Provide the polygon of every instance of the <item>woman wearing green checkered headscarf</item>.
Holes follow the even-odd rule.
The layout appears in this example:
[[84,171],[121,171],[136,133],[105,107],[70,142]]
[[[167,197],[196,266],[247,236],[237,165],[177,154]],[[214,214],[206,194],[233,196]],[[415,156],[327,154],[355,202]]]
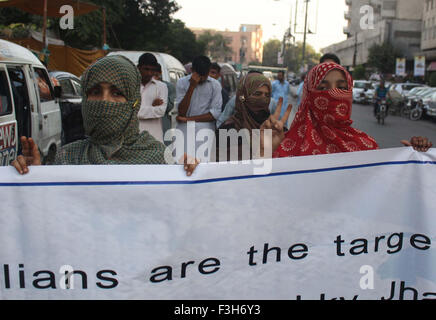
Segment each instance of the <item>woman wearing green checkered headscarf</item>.
[[[140,89],[141,77],[137,68],[131,61],[122,56],[106,56],[96,62],[87,69],[83,76],[83,88],[82,111],[86,139],[77,141],[64,146],[58,150],[54,164],[63,165],[108,164],[166,164],[164,157],[165,146],[154,138],[146,131],[139,133],[139,127],[137,115],[140,107]],[[21,137],[21,143],[23,147],[23,154],[11,163],[19,173],[24,174],[28,172],[27,165],[37,165],[41,164],[38,148],[32,138]],[[184,158],[185,166],[184,168],[188,175],[192,173],[198,163],[195,159],[190,159],[185,153]]]
[[[88,138],[84,140],[77,141],[63,147],[56,156],[55,164],[164,164],[164,145],[157,141],[147,132],[139,133],[137,113],[140,107],[140,75],[136,66],[129,60],[122,56],[108,56],[97,61],[86,70],[83,76],[83,93],[82,111],[85,134]],[[106,99],[98,101],[98,95],[102,94],[102,84],[110,85],[112,100],[124,102],[110,102]],[[117,95],[125,99],[116,99]]]

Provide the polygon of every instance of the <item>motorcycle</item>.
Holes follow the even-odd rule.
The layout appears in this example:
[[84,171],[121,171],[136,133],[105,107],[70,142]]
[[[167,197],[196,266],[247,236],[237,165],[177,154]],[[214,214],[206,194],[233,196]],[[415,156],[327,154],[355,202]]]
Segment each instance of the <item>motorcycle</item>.
[[377,120],[378,124],[383,124],[384,126],[385,118],[387,115],[387,104],[386,99],[381,99],[378,103],[378,109],[376,115]]
[[424,105],[422,100],[419,100],[416,104],[410,111],[409,116],[410,120],[416,121],[420,119],[421,119],[422,115],[423,115]]

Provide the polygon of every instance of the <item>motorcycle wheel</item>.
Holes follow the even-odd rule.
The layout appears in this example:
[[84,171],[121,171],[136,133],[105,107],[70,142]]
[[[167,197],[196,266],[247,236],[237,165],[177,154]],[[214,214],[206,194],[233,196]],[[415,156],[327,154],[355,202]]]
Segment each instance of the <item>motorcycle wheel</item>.
[[420,119],[422,115],[422,110],[418,108],[414,108],[416,109],[411,110],[410,115],[410,120],[416,121]]

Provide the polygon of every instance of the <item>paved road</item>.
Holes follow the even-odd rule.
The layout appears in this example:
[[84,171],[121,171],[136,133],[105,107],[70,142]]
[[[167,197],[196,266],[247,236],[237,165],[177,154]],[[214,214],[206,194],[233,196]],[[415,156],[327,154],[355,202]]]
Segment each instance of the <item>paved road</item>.
[[[436,147],[436,120],[429,119],[425,119],[417,121],[412,121],[404,117],[389,115],[385,120],[385,125],[379,125],[373,114],[373,105],[367,105],[353,104],[352,117],[354,127],[363,131],[375,138],[380,148],[387,148],[402,147],[400,140],[406,139],[406,140],[413,136],[424,136],[429,138]],[[296,111],[294,107],[289,120],[292,121]],[[290,98],[290,103],[296,104],[295,99]]]
[[353,104],[352,117],[353,122],[353,127],[357,128],[365,132],[375,138],[378,143],[380,148],[389,148],[402,146],[399,140],[408,139],[413,136],[427,136],[433,143],[436,147],[436,121],[429,119],[414,121],[398,116],[389,115],[385,120],[385,125],[378,125],[376,119],[373,114],[373,105],[367,105]]

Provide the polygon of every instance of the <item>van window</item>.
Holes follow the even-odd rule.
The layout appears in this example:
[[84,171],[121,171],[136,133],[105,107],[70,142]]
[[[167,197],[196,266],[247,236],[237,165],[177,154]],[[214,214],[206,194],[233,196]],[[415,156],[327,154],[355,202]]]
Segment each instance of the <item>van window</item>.
[[0,116],[4,115],[9,114],[12,112],[12,106],[10,92],[8,82],[5,71],[4,70],[0,70]]
[[18,136],[25,136],[29,137],[31,134],[31,124],[30,103],[28,94],[28,90],[26,82],[26,78],[23,71],[20,67],[8,67],[8,72],[12,90],[15,108],[15,114],[17,122],[18,128]]
[[60,79],[59,82],[62,89],[62,96],[76,96],[75,91],[73,86],[69,79]]
[[49,79],[44,69],[38,68],[34,68],[34,75],[38,85],[39,91],[40,101],[43,102],[54,100],[54,95],[51,88]]
[[77,97],[78,96],[82,96],[82,88],[81,84],[73,79],[71,79],[71,83],[72,82],[74,87],[75,87]]

